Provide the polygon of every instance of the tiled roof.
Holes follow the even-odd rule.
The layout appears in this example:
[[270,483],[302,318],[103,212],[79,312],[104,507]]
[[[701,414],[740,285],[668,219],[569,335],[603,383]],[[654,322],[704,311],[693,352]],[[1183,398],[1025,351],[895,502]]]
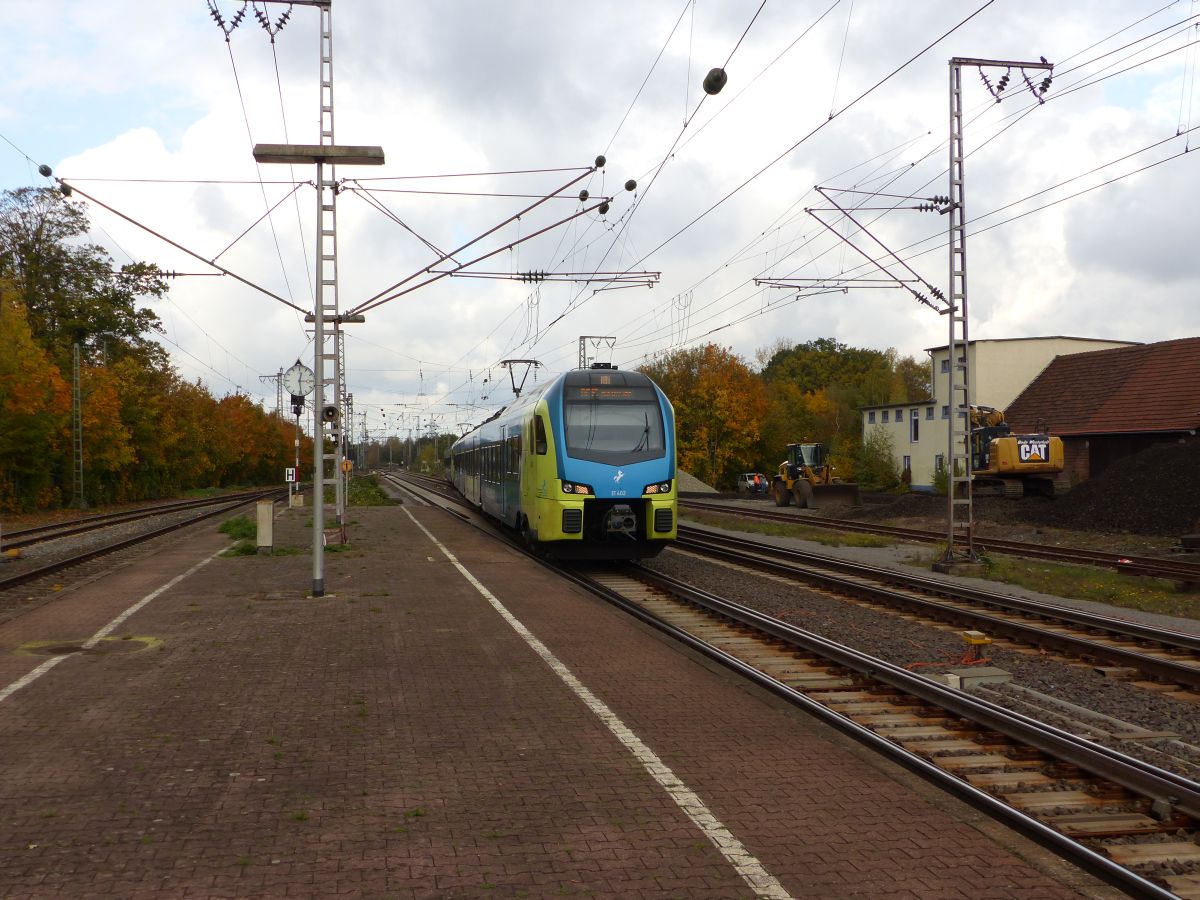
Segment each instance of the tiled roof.
[[1007,411],[1007,420],[1016,432],[1033,430],[1040,420],[1056,435],[1168,432],[1185,431],[1200,428],[1200,337],[1059,356],[1012,402]]

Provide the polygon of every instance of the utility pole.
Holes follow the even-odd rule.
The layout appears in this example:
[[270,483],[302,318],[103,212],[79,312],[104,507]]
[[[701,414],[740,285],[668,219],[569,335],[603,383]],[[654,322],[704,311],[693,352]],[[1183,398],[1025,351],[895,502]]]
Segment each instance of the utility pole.
[[[971,454],[969,328],[966,238],[965,187],[962,99],[962,75],[964,68],[975,68],[998,104],[1014,69],[1019,70],[1026,86],[1039,102],[1050,85],[1052,65],[1043,58],[1037,62],[952,57],[949,62],[949,215],[948,350],[948,399],[951,415],[948,430],[948,541],[942,556],[934,565],[939,571],[953,571],[978,566],[980,561],[974,547]],[[1035,88],[1025,70],[1043,70],[1048,73],[1039,88]],[[1005,68],[1005,73],[994,88],[984,69]]]
[[615,347],[616,337],[612,336],[586,336],[579,336],[578,368],[583,369],[588,368],[590,361],[587,353],[589,342],[594,349],[598,349],[602,346],[606,346],[610,351]]
[[[319,145],[255,145],[254,156],[259,163],[315,163],[317,196],[316,276],[314,313],[304,318],[314,325],[314,412],[313,533],[313,596],[324,596],[324,490],[326,462],[332,462],[337,496],[336,515],[344,542],[344,482],[341,470],[344,453],[344,432],[347,424],[341,402],[343,382],[340,326],[345,322],[363,322],[363,316],[342,316],[339,312],[336,227],[336,165],[383,165],[383,149],[376,146],[338,146],[334,142],[331,0],[288,0],[289,4],[316,7],[320,15],[319,123],[320,141]],[[332,452],[325,452],[326,440],[332,444]]]
[[276,398],[275,411],[277,416],[282,416],[283,404],[283,371],[281,367],[276,374],[258,376],[261,382],[265,384],[270,383],[274,383],[276,391]]

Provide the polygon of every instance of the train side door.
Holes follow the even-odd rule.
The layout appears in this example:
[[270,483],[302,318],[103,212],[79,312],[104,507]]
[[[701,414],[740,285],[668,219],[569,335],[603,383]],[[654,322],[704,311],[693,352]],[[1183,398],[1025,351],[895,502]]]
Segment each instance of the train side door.
[[508,473],[510,467],[509,460],[509,435],[515,431],[515,426],[501,426],[500,440],[497,446],[497,462],[498,495],[498,517],[503,521],[508,522],[510,503],[509,493],[511,479]]

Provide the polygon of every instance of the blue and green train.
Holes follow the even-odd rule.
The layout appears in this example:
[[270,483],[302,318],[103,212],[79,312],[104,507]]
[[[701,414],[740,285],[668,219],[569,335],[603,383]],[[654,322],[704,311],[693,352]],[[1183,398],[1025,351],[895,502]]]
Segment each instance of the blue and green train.
[[658,386],[646,375],[601,364],[565,373],[534,389],[461,438],[450,448],[450,477],[460,493],[486,513],[520,532],[531,546],[557,558],[626,559],[653,556],[677,536],[676,446],[673,407]]

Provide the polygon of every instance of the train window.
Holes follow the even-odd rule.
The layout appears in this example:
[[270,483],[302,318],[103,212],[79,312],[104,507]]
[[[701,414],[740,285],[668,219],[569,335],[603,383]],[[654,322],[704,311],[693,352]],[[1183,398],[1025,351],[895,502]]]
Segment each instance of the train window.
[[543,418],[539,415],[534,417],[535,443],[535,452],[539,455],[546,455],[548,451],[548,445],[545,424]]
[[667,449],[663,417],[656,398],[652,394],[644,399],[637,397],[631,400],[610,400],[568,399],[564,404],[564,419],[567,454],[575,458],[620,465],[663,457]]

